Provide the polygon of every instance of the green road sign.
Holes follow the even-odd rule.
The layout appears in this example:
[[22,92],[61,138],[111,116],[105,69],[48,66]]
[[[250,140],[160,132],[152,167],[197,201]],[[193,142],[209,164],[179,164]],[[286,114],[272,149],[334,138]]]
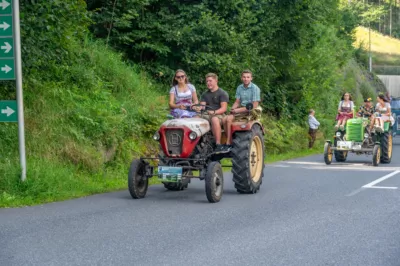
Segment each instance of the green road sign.
[[14,47],[13,39],[14,38],[0,38],[0,58],[13,58],[14,56],[14,52],[13,45]]
[[17,102],[14,100],[8,100],[6,101],[0,101],[0,122],[18,122],[17,109]]
[[15,64],[14,59],[0,59],[0,80],[10,80],[15,79]]
[[[13,33],[13,20],[11,15],[9,16],[0,16],[0,36],[3,37],[12,37]],[[1,6],[0,8],[1,10]]]
[[0,14],[6,14],[11,15],[12,13],[12,0],[0,0]]

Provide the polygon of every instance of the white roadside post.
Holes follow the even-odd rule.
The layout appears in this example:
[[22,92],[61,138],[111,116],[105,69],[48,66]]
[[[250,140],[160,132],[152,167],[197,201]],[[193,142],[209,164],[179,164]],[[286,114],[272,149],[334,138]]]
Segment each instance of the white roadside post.
[[13,14],[14,34],[15,56],[15,64],[16,72],[15,70],[16,78],[16,90],[18,113],[18,125],[19,145],[20,161],[22,173],[21,174],[21,180],[25,182],[26,176],[26,159],[25,144],[24,121],[23,102],[22,79],[22,65],[21,52],[20,31],[19,0],[13,0]]

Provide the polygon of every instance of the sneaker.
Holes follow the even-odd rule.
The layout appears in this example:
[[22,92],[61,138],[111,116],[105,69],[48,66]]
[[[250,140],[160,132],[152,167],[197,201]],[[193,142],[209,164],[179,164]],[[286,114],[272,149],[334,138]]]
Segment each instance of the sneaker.
[[233,145],[227,144],[224,145],[224,150],[227,150],[225,151],[230,152],[233,147]]
[[336,131],[337,131],[339,127],[337,126],[339,125],[335,125],[335,127],[334,127]]
[[214,152],[216,154],[224,153],[228,153],[229,151],[226,147],[226,145],[217,144]]
[[224,145],[218,144],[217,144],[215,149],[214,152],[216,153],[220,153],[224,152]]
[[345,126],[341,125],[339,126],[340,130],[344,131],[344,127]]
[[380,133],[384,132],[384,129],[382,127],[377,126],[375,130],[377,130],[375,131]]

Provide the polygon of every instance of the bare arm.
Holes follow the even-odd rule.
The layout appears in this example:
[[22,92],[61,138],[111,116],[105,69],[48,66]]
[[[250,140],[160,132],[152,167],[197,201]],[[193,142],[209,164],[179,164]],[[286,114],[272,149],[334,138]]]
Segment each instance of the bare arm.
[[192,98],[193,104],[198,104],[198,99],[197,94],[194,90],[192,93]]
[[226,102],[221,102],[220,104],[221,108],[217,109],[214,114],[217,115],[222,114],[226,112],[228,103]]
[[[232,109],[231,112],[235,114],[240,113],[244,113],[249,111],[245,108],[247,107],[242,107],[234,109],[232,106],[233,111]],[[258,101],[254,101],[253,103],[252,101],[253,107],[254,108],[258,107],[259,103]]]

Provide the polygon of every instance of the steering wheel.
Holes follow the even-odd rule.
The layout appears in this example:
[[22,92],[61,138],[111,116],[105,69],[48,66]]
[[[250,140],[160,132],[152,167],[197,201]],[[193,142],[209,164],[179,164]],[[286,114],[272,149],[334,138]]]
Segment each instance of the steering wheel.
[[200,112],[191,108],[193,107],[205,107],[204,109],[202,108],[200,111],[201,114],[205,113],[203,112],[213,111],[212,115],[215,115],[215,111],[218,110],[213,107],[208,105],[199,104],[195,104],[190,107],[187,107],[190,109],[195,111],[199,113]]

